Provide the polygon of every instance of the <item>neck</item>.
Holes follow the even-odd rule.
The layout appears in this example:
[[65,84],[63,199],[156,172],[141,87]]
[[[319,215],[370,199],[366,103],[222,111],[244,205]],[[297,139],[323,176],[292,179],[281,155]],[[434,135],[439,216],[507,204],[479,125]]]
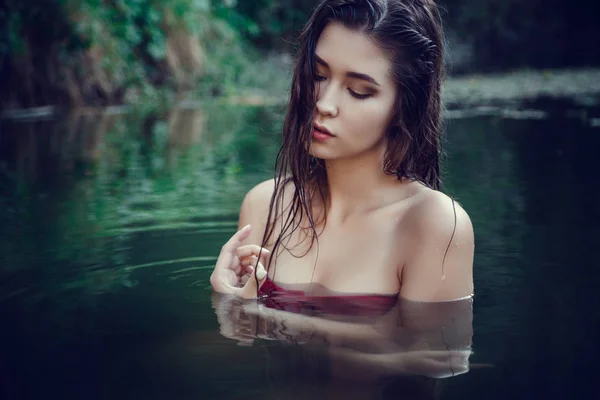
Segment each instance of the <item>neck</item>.
[[396,176],[388,175],[383,172],[383,154],[371,153],[360,158],[331,160],[325,161],[329,197],[326,205],[328,212],[328,220],[334,219],[342,222],[352,215],[365,212],[386,204],[386,189],[399,184]]

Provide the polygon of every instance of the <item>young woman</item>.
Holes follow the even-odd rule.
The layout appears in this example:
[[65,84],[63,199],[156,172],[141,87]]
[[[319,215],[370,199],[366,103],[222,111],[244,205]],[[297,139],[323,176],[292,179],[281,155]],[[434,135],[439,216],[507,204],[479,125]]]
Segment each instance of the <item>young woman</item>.
[[443,39],[437,7],[432,0],[324,0],[318,4],[301,35],[299,54],[294,72],[289,105],[283,128],[283,143],[277,159],[275,178],[254,187],[244,198],[239,219],[240,229],[223,247],[211,277],[212,288],[217,292],[237,295],[246,298],[288,296],[309,299],[332,297],[370,299],[386,306],[398,298],[429,303],[469,298],[473,293],[472,271],[474,244],[472,225],[466,212],[454,201],[439,191],[441,109],[440,91],[443,74]]

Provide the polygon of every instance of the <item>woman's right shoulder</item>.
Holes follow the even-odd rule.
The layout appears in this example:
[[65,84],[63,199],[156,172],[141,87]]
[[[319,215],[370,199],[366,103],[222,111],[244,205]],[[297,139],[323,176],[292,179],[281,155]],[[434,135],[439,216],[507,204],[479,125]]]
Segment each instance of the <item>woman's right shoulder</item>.
[[265,220],[268,213],[271,198],[274,190],[275,185],[274,178],[260,183],[255,186],[247,192],[242,203],[240,214],[240,221],[239,223],[240,227],[252,222],[252,220],[257,220],[257,217],[264,217]]
[[272,196],[275,189],[275,179],[269,179],[265,181],[258,184],[248,191],[248,192],[244,198],[244,202],[242,204],[242,209],[247,206],[254,208],[262,208],[266,206],[268,208]]
[[[276,188],[275,179],[269,179],[258,184],[248,191],[244,199],[244,203],[255,206],[264,206],[266,203],[267,209]],[[287,199],[293,192],[292,188],[293,184],[290,180],[285,178],[281,180],[278,190],[279,192],[284,187],[284,197]]]
[[[243,201],[240,212],[239,223],[240,228],[248,224],[253,225],[253,231],[263,230],[267,223],[271,201],[275,190],[276,190],[275,179],[269,179],[258,184],[248,191]],[[285,186],[283,205],[287,204],[288,193],[294,193],[290,189],[290,183],[285,182],[282,178],[281,186]],[[280,201],[276,202],[281,205]]]

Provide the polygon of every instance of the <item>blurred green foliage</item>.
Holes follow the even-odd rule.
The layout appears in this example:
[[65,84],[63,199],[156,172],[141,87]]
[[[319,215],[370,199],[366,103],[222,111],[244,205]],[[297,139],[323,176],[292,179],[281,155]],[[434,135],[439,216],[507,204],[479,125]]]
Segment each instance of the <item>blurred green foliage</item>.
[[[3,95],[0,106],[23,107],[47,104],[100,105],[119,103],[172,103],[172,93],[194,89],[201,97],[242,92],[246,89],[273,86],[281,93],[286,87],[272,82],[285,82],[289,75],[285,65],[264,60],[265,53],[279,53],[292,51],[294,40],[315,5],[316,0],[173,0],[168,2],[157,0],[3,0],[0,4],[0,75],[10,77],[0,84]],[[594,50],[600,38],[594,14],[584,7],[578,7],[563,0],[440,0],[445,27],[449,37],[453,72],[531,67],[538,68],[589,65],[600,63],[600,53]],[[469,54],[462,58],[456,50],[461,46]]]
[[254,1],[238,1],[236,7],[223,16],[231,23],[234,28],[250,39],[257,47],[280,50],[290,50],[293,46],[294,39],[306,22],[317,1],[313,0],[256,0]]
[[171,101],[170,97],[161,98],[155,89],[167,87],[179,91],[193,88],[201,75],[208,76],[212,82],[219,82],[218,88],[209,87],[214,95],[223,92],[223,88],[235,86],[237,77],[249,60],[253,61],[252,51],[244,46],[240,35],[224,17],[240,24],[242,17],[227,11],[236,2],[215,0],[174,0],[167,2],[156,0],[53,0],[41,2],[8,0],[0,4],[0,74],[14,78],[3,82],[0,87],[7,94],[1,102],[10,106],[31,106],[58,102],[76,105],[102,105],[125,102],[148,102]]

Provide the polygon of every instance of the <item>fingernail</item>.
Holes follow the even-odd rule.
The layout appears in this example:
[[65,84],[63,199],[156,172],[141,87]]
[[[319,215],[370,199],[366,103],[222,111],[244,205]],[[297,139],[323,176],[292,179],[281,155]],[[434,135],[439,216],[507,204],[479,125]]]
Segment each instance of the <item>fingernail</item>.
[[248,229],[252,226],[249,224],[245,226],[241,229],[243,231]]
[[261,280],[265,277],[267,273],[264,269],[260,268],[256,270],[256,277],[260,280]]

